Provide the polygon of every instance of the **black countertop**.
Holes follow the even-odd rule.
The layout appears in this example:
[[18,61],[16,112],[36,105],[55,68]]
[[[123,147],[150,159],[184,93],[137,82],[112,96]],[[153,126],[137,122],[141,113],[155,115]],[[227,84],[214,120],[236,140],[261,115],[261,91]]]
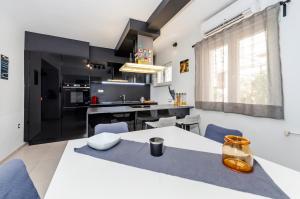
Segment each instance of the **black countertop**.
[[164,104],[162,105],[153,105],[145,107],[135,107],[137,108],[130,106],[123,106],[105,107],[89,107],[87,111],[88,115],[96,114],[113,113],[122,113],[143,111],[158,110],[163,110],[182,109],[191,109],[195,107],[191,106],[176,106],[172,104]]
[[106,107],[119,106],[123,106],[140,105],[157,105],[157,102],[146,103],[142,103],[139,101],[124,101],[126,102],[120,101],[114,101],[112,102],[101,102],[97,104],[90,104],[90,107]]

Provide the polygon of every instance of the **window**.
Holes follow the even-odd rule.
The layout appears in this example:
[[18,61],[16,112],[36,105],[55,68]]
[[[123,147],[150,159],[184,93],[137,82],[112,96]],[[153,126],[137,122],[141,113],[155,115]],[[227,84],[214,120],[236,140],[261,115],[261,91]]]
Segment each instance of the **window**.
[[210,99],[219,102],[223,102],[225,99],[227,102],[227,96],[228,86],[227,82],[228,76],[227,70],[228,72],[228,47],[229,46],[225,45],[221,47],[217,47],[216,49],[210,50],[210,56],[211,70],[210,75],[211,75],[210,79],[212,80],[210,91],[211,89],[210,96],[211,94]]
[[239,69],[238,73],[239,81],[238,79],[239,84],[238,93],[237,99],[238,103],[253,104],[268,104],[268,91],[267,87],[268,83],[267,56],[266,36],[266,32],[261,32],[248,37],[244,38],[239,41]]
[[172,62],[168,62],[170,63],[165,64],[165,69],[163,71],[159,72],[155,75],[154,76],[153,78],[154,86],[161,86],[170,85],[172,81]]
[[279,6],[272,6],[210,37],[203,40],[197,44],[195,48],[196,62],[196,107],[200,109],[237,113],[254,116],[263,117],[267,117],[279,119],[283,119],[283,103],[282,88],[281,65],[279,47],[279,26],[278,22],[279,10]]

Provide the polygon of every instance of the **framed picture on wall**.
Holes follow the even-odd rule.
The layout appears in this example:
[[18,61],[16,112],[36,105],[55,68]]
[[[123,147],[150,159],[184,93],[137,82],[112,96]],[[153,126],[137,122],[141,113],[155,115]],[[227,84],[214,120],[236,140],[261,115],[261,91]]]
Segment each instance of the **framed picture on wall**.
[[0,67],[0,71],[1,79],[8,80],[8,74],[9,58],[7,56],[1,55]]
[[187,59],[180,62],[180,73],[184,73],[189,72],[189,59]]

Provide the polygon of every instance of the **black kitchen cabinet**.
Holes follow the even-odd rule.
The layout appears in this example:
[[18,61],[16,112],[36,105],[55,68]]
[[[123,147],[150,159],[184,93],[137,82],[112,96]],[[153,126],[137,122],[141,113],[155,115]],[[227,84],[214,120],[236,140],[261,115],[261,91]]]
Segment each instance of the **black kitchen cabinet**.
[[43,139],[54,139],[60,136],[60,132],[61,124],[60,120],[61,114],[61,110],[60,101],[61,97],[60,88],[60,69],[61,69],[60,65],[60,61],[50,63],[49,60],[42,59],[41,66],[41,122],[42,128],[41,132],[43,136]]
[[87,107],[64,107],[62,113],[62,137],[65,138],[73,139],[82,137],[83,134],[85,134],[86,128],[85,130],[86,124],[86,117]]
[[[92,80],[97,81],[104,81],[108,79],[112,79],[112,72],[111,68],[106,66],[106,64],[104,64],[90,63],[87,59],[79,57],[67,56],[62,56],[63,64],[62,71],[62,75],[65,76],[65,75],[70,76],[75,76],[79,77],[82,76],[87,77],[91,77]],[[87,67],[88,64],[90,64],[90,67]]]
[[[90,101],[90,82],[94,81],[99,82],[113,78],[113,68],[105,66],[98,66],[91,69],[87,67],[88,60],[82,57],[70,56],[59,54],[31,51],[25,51],[25,122],[24,141],[34,144],[82,137],[85,133],[85,123],[86,111]],[[71,103],[72,100],[80,100],[80,98],[84,98],[84,103]],[[78,88],[71,88],[72,85],[85,87],[80,93]],[[70,86],[70,91],[67,98],[64,92],[68,89],[64,87]]]
[[48,35],[30,32],[26,31],[25,34],[25,51],[40,52],[45,53],[49,53],[68,56],[81,57],[87,59],[89,59],[90,52],[89,49],[89,43],[87,42],[64,38]]
[[[80,111],[80,120],[78,119],[79,115],[78,110],[71,110],[74,112],[65,111],[64,106],[65,104],[63,98],[63,85],[64,81],[78,83],[77,81],[87,81],[89,85],[90,70],[85,70],[85,59],[78,57],[61,55],[43,52],[25,51],[25,123],[24,140],[31,144],[35,144],[60,140],[65,139],[70,139],[74,137],[78,137],[80,131],[81,135],[84,135],[85,131],[77,126],[83,126],[86,110],[86,109]],[[70,123],[77,131],[73,129],[65,131]],[[70,115],[76,115],[76,117],[70,117]],[[70,122],[72,118],[74,122]]]
[[61,80],[61,69],[62,63],[61,56],[54,54],[30,51],[25,51],[25,100],[25,116],[24,114],[25,121],[24,140],[30,143],[34,142],[38,143],[42,140],[50,140],[59,138],[61,133],[61,94],[60,90]]
[[24,137],[25,141],[31,140],[41,132],[41,53],[37,52],[25,52],[25,68],[24,72],[25,76],[25,87],[24,112],[25,116],[24,125],[25,126],[24,131]]
[[[77,138],[84,135],[84,126],[86,114],[86,108],[88,104],[79,107],[73,103],[68,103],[76,106],[71,106],[65,107],[65,99],[72,101],[77,100],[81,103],[82,93],[70,91],[68,99],[64,97],[64,86],[80,86],[83,80],[89,82],[84,84],[85,89],[89,89],[91,82],[101,83],[110,79],[124,79],[130,82],[145,83],[149,83],[149,78],[142,74],[121,73],[119,69],[124,63],[128,62],[128,57],[124,57],[116,56],[114,49],[110,49],[90,46],[88,42],[74,40],[29,32],[25,32],[24,70],[25,88],[24,106],[25,110],[24,115],[24,141],[28,142],[31,144],[48,142],[66,139]],[[119,100],[119,95],[124,94],[124,90],[119,90],[112,96],[115,100]],[[149,88],[143,91],[148,93],[141,93],[137,100],[142,96],[147,97],[150,93]],[[86,99],[86,92],[84,92],[84,101],[89,103],[90,99]],[[133,94],[134,90],[128,88]],[[130,101],[130,93],[127,97]]]

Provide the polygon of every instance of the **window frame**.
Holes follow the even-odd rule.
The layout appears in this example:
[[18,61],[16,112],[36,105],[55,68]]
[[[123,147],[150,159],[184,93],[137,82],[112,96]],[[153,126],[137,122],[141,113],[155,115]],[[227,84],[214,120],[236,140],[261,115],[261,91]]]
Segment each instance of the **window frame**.
[[[266,34],[265,30],[261,29],[257,29],[257,30],[253,32],[243,36],[232,39],[232,38],[227,41],[223,41],[220,39],[217,40],[216,45],[212,48],[207,49],[209,55],[209,57],[211,53],[223,48],[223,49],[227,48],[227,67],[223,72],[227,74],[227,77],[224,76],[223,89],[223,101],[221,101],[215,100],[217,101],[210,100],[214,98],[211,95],[215,92],[208,90],[209,97],[209,101],[219,103],[217,102],[224,103],[240,103],[242,102],[238,102],[239,98],[239,85],[240,87],[239,77],[233,78],[228,78],[233,74],[239,75],[240,67],[239,63],[240,61],[240,48],[238,47],[241,41],[248,38],[254,37],[259,34],[263,33]],[[239,56],[235,58],[237,59],[232,59],[230,54],[234,54]],[[210,64],[209,68],[210,72],[214,66]],[[209,82],[209,88],[212,89],[211,85],[212,83],[213,82]],[[225,85],[227,85],[227,94],[226,92]],[[224,81],[227,79],[227,82]],[[266,48],[266,52],[267,54],[267,50]],[[213,75],[212,73],[209,75]],[[223,60],[225,57],[224,55]]]
[[[153,74],[153,86],[156,87],[170,86],[172,84],[173,78],[173,65],[171,60],[170,62],[168,62],[165,64],[162,65],[166,68],[162,71],[163,78],[163,82],[159,83],[158,83],[157,79],[158,80],[157,78],[158,74],[156,73],[157,74]],[[171,68],[171,81],[166,82],[165,80],[166,78],[166,70],[167,68]]]

